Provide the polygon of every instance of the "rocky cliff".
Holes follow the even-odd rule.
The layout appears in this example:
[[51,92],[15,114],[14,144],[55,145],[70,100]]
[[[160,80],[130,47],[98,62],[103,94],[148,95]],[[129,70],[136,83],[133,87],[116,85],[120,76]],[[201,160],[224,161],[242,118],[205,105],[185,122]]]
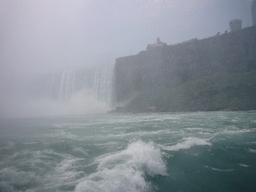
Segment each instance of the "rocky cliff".
[[155,90],[160,87],[167,89],[192,79],[219,73],[228,74],[248,72],[252,71],[256,69],[256,27],[254,26],[237,31],[223,34],[219,34],[202,40],[194,39],[175,45],[165,45],[143,51],[136,55],[119,58],[116,60],[115,73],[115,85],[116,99],[117,103],[121,103],[133,99],[146,92],[151,90]]

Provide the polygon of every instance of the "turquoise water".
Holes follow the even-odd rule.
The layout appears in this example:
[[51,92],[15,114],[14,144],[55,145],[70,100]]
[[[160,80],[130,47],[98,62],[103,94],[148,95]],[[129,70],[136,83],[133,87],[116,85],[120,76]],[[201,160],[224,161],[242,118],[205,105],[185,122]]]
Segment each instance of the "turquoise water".
[[25,191],[29,192],[54,191],[146,191],[256,191],[256,110],[246,112],[212,112],[178,113],[126,114],[114,114],[79,116],[72,116],[14,119],[2,119],[0,125],[0,191]]

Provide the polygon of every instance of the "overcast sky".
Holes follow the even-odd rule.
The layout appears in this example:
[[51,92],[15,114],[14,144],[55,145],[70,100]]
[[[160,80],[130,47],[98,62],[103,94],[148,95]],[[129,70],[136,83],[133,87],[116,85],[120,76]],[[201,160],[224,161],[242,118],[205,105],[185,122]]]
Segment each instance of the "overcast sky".
[[155,42],[157,37],[162,41],[168,44],[173,44],[194,38],[202,39],[229,30],[229,26],[228,22],[233,19],[242,19],[244,28],[252,25],[251,10],[251,0],[104,0],[10,0],[0,0],[0,69],[2,78],[11,74],[44,72],[51,70],[57,70],[104,63],[114,62],[117,57],[126,56],[132,54],[136,54],[146,49],[147,44]]

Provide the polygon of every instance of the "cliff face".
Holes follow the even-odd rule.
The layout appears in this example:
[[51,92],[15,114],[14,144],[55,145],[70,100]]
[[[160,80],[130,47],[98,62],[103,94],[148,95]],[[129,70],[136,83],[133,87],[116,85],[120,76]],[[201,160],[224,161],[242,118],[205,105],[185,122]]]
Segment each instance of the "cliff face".
[[256,69],[256,26],[243,29],[239,31],[214,36],[209,38],[200,40],[196,39],[191,40],[179,44],[167,46],[166,45],[145,51],[143,51],[136,55],[119,58],[116,60],[115,73],[116,78],[115,83],[116,99],[117,103],[130,99],[144,91],[154,89],[162,86],[167,88],[181,82],[184,82],[192,78],[210,75],[216,73],[236,73],[252,71]]
[[169,50],[169,46],[165,46],[160,48],[148,51],[141,51],[138,55],[119,58],[116,61],[115,71],[116,87],[116,98],[118,102],[131,98],[139,92],[148,88],[156,86],[159,84],[163,84],[168,81],[169,76],[164,70],[167,68],[172,68],[172,66],[167,67],[166,64],[167,63],[166,58],[168,58]]

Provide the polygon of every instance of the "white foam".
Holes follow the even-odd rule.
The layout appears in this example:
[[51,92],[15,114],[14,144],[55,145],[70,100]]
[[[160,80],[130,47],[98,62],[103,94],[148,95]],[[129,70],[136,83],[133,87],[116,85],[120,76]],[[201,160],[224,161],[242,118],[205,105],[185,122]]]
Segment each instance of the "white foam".
[[49,137],[53,137],[54,139],[54,137],[58,138],[67,139],[78,139],[78,136],[73,134],[69,132],[65,132],[64,130],[57,130],[56,132],[49,134]]
[[249,165],[243,164],[239,164],[239,166],[244,167],[249,167]]
[[76,152],[80,153],[86,156],[89,156],[88,152],[84,149],[81,147],[74,147],[73,151]]
[[214,171],[226,172],[230,172],[235,170],[233,169],[221,169],[208,166],[205,166],[206,168],[210,168]]
[[240,129],[236,128],[238,129],[228,130],[226,129],[222,132],[225,134],[232,134],[230,135],[235,134],[240,134],[252,132],[252,130],[248,129]]
[[220,169],[212,167],[210,168],[215,171],[227,172],[234,171],[234,169],[224,169],[226,170],[222,169]]
[[133,143],[132,143],[124,150],[118,153],[102,156],[95,160],[99,163],[97,171],[83,179],[76,187],[76,191],[102,191],[106,192],[129,191],[144,191],[150,188],[150,183],[146,182],[145,177],[146,173],[151,176],[158,175],[166,175],[166,166],[162,159],[162,155],[159,148],[155,147],[153,143],[146,143],[142,141],[138,141]]
[[20,171],[14,168],[11,168],[7,167],[9,168],[4,168],[1,170],[0,171],[0,177],[1,185],[5,182],[6,187],[10,189],[12,188],[12,185],[28,185],[33,182],[35,182],[36,178],[36,177],[35,173],[31,172]]
[[200,145],[201,146],[209,146],[213,145],[209,142],[209,139],[204,139],[193,137],[189,137],[182,139],[180,142],[175,145],[171,146],[161,146],[162,149],[170,151],[176,151],[184,149],[190,149],[191,147]]
[[254,144],[252,145],[256,144],[256,141],[252,141],[254,142],[246,142],[246,144]]
[[107,135],[101,135],[101,137],[106,138],[112,139],[113,138],[127,138],[131,137],[133,138],[145,136],[160,135],[172,134],[176,134],[180,132],[176,131],[171,131],[166,129],[166,130],[150,131],[136,131],[128,133],[123,132],[119,133],[111,133]]
[[254,153],[256,153],[256,150],[254,149],[249,149],[249,152]]
[[203,134],[208,135],[216,133],[215,132],[215,131],[209,128],[204,128],[206,127],[202,128],[185,128],[186,131],[187,129],[187,131],[195,134],[195,133],[199,134]]
[[161,115],[157,114],[158,113],[155,113],[151,114],[146,114],[148,115],[142,114],[138,114],[135,116],[132,114],[127,114],[123,115],[119,114],[115,114],[115,116],[118,118],[112,119],[108,122],[111,124],[122,123],[150,123],[152,126],[152,123],[157,123],[162,122],[166,120],[172,120],[170,121],[179,120],[180,118],[180,116],[174,114],[170,115],[171,114],[165,114],[165,116],[162,112]]

